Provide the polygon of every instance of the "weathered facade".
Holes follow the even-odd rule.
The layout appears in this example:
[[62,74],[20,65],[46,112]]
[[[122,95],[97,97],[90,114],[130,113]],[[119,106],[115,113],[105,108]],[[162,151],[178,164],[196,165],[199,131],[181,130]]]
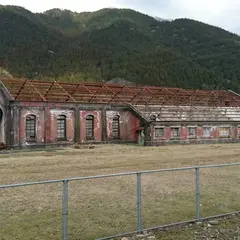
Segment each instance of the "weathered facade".
[[240,138],[240,96],[232,91],[218,91],[188,90],[169,88],[129,86],[106,84],[73,84],[1,78],[0,99],[0,142],[6,143],[9,148],[16,148],[44,146],[69,145],[74,143],[127,142],[139,143],[147,145],[159,145],[178,142],[190,143],[213,142],[237,142]]

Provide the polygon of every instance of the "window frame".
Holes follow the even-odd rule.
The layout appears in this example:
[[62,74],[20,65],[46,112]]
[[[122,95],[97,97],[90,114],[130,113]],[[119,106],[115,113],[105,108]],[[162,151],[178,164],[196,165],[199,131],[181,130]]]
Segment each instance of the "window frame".
[[[155,127],[154,130],[154,134],[155,138],[161,138],[161,139],[165,138],[165,128],[163,127],[158,126],[160,127]],[[161,136],[157,135],[157,130],[158,130],[161,129],[162,131],[162,135]]]
[[[173,126],[171,127],[170,128],[170,138],[173,139],[179,139],[181,136],[181,127],[175,126],[176,127]],[[172,134],[174,129],[178,129],[178,136],[173,136],[173,134]]]
[[[188,131],[188,138],[197,138],[197,127],[195,126],[189,126],[187,127]],[[194,135],[190,135],[190,129],[194,129],[195,130],[195,134]]]
[[[117,115],[113,118],[112,123],[112,135],[113,139],[120,139],[121,135],[120,130],[120,116]],[[117,120],[117,122],[116,126],[117,126],[115,130],[114,129],[114,125]],[[115,136],[114,132],[117,133]]]
[[[219,126],[218,130],[219,134],[219,137],[222,138],[230,138],[231,134],[231,127],[229,126]],[[221,132],[221,128],[227,128],[228,130],[228,135],[222,135]]]
[[25,132],[26,140],[29,141],[36,141],[37,137],[37,119],[36,115],[32,114],[30,114],[26,116],[25,121]]
[[[211,135],[212,127],[210,126],[203,126],[202,129],[202,137],[205,138],[211,138],[212,136]],[[204,129],[209,129],[209,135],[205,136],[207,135],[204,135]]]
[[[94,133],[94,125],[95,125],[94,123],[95,119],[94,115],[89,114],[89,115],[86,116],[85,121],[86,121],[85,124],[85,132],[86,138],[87,140],[91,140],[95,138]],[[87,125],[89,124],[88,121],[91,121],[91,128]],[[87,133],[91,132],[91,135]]]
[[[60,141],[66,141],[67,139],[67,117],[64,115],[59,115],[57,118],[57,140]],[[61,134],[63,131],[63,135],[59,134],[59,130]],[[61,129],[59,129],[59,123],[61,126],[60,125]],[[58,122],[61,121],[61,123]],[[62,122],[63,120],[63,123]],[[63,128],[62,126],[63,125]],[[59,136],[60,135],[62,136]]]

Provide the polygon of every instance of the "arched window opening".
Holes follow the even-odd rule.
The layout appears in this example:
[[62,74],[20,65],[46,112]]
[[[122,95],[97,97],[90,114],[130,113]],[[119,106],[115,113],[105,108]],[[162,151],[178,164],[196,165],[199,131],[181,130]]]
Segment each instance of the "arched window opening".
[[119,138],[120,136],[120,125],[119,116],[115,116],[113,119],[112,124],[112,132],[113,138]]
[[60,115],[59,117],[58,115],[57,122],[57,139],[60,140],[66,140],[66,116],[62,115]]
[[35,140],[36,138],[36,116],[34,115],[28,115],[26,118],[26,139],[29,140]]
[[94,138],[94,116],[90,115],[89,114],[86,118],[86,138],[90,139]]

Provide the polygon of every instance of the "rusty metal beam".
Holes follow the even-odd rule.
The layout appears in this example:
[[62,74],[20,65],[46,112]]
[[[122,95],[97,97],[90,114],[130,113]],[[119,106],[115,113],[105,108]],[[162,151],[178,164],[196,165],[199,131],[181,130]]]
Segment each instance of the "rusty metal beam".
[[[144,100],[144,98],[147,96],[142,96],[138,101],[133,104],[136,105],[142,101],[145,102],[146,105],[150,104],[150,99],[148,99]],[[132,97],[131,101],[135,100],[136,98],[139,94],[144,92],[145,90],[146,92],[147,87],[143,87],[140,92],[139,92]],[[149,96],[151,97],[150,94]]]
[[[78,87],[82,84],[78,84],[75,88],[70,94],[72,97],[74,94],[78,89]],[[67,102],[70,98],[70,96],[68,96],[68,98],[64,101]]]
[[24,88],[28,80],[26,78],[19,90],[15,97],[15,101],[16,100]]
[[44,97],[46,97],[49,92],[55,84],[56,82],[57,81],[53,81],[52,83],[43,96]]
[[109,102],[106,104],[110,104],[119,94],[120,92],[121,94],[122,90],[127,86],[124,85],[121,89],[120,91],[116,92]]
[[55,85],[59,86],[63,91],[65,93],[70,97],[73,102],[77,102],[76,101],[64,88],[57,82],[55,82]]
[[92,102],[93,99],[96,99],[97,93],[98,93],[100,89],[102,89],[105,83],[100,87],[99,87],[97,91],[94,93],[93,92],[94,96],[91,97],[88,101],[89,103]]
[[[216,107],[225,105],[227,101],[229,107],[234,106],[240,106],[240,97],[228,91],[220,90],[186,90],[179,88],[167,88],[143,86],[131,86],[111,84],[93,84],[85,83],[76,84],[36,81],[31,81],[24,79],[1,78],[1,81],[8,90],[13,99],[29,100],[29,94],[33,88],[33,93],[37,93],[36,95],[30,98],[30,100],[38,100],[39,98],[43,101],[51,101],[54,97],[55,101],[62,102],[71,100],[71,102],[100,103],[108,104],[113,103],[122,103],[141,104],[146,105],[150,104],[159,105],[165,105],[169,104],[179,106],[179,105],[198,106],[212,106]],[[56,84],[56,88],[52,89]]]
[[37,90],[31,82],[32,81],[28,81],[28,84],[32,87],[35,92],[37,92],[40,97],[43,101],[46,101],[45,97]]

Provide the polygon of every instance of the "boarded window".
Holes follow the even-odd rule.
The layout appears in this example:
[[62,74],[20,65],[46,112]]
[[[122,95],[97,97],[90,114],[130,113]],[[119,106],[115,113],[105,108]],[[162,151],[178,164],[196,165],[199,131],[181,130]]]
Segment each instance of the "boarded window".
[[189,127],[188,130],[188,136],[191,137],[196,137],[196,127]]
[[222,137],[229,137],[230,135],[230,127],[220,127],[219,130],[219,136]]
[[155,128],[155,137],[158,137],[156,138],[160,137],[164,137],[164,128]]
[[94,116],[90,115],[89,114],[86,118],[86,138],[94,138]]
[[112,132],[113,138],[119,138],[120,136],[120,125],[119,116],[117,116],[113,118],[112,127]]
[[210,137],[211,135],[211,127],[203,127],[203,137]]
[[180,137],[180,128],[175,127],[177,128],[171,128],[171,138],[176,138]]
[[60,115],[57,119],[57,138],[60,140],[65,140],[66,138],[66,116],[62,115]]
[[28,115],[26,118],[26,139],[29,140],[35,140],[36,138],[36,116],[32,115]]

